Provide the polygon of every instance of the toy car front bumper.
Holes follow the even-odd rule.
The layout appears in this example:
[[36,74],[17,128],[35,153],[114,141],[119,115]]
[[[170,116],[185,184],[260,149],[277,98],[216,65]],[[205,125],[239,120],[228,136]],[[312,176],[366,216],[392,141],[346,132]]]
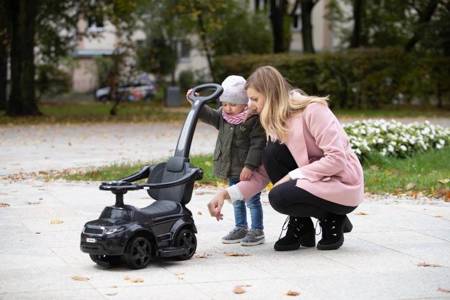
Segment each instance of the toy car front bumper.
[[81,251],[89,254],[96,255],[123,255],[126,242],[124,239],[116,238],[107,238],[100,236],[90,236],[85,234],[81,234],[81,238],[80,247]]

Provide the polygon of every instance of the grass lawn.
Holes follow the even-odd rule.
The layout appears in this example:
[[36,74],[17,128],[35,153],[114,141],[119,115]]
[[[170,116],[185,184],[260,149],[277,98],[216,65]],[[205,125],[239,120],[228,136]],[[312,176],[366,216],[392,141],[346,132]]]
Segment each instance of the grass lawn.
[[[390,193],[395,194],[407,194],[412,196],[416,196],[420,193],[431,196],[440,197],[448,201],[450,196],[450,170],[448,162],[450,162],[450,147],[446,147],[439,151],[431,151],[419,154],[413,157],[405,159],[385,158],[379,156],[368,159],[364,165],[366,192],[378,194]],[[68,180],[89,180],[104,181],[118,179],[139,170],[145,163],[139,163],[130,165],[115,165],[79,173],[73,174],[61,174],[58,176]],[[224,181],[216,180],[212,175],[212,155],[201,155],[192,157],[192,164],[202,168],[204,172],[204,179],[199,183],[214,185],[223,185]]]
[[[107,103],[101,103],[90,100],[76,100],[65,99],[64,101],[42,102],[39,106],[42,116],[28,117],[17,117],[13,118],[6,116],[4,111],[0,111],[0,125],[5,124],[26,124],[49,123],[73,123],[96,122],[134,122],[183,121],[190,107],[187,103],[183,103],[182,107],[172,108],[165,107],[162,100],[155,100],[147,102],[125,102],[120,104],[118,108],[118,112],[116,116],[110,116],[109,112],[113,104],[109,102]],[[351,118],[390,118],[417,117],[420,110],[420,117],[446,117],[450,118],[450,110],[441,109],[437,109],[433,107],[392,107],[378,110],[336,110],[335,112],[340,119]]]

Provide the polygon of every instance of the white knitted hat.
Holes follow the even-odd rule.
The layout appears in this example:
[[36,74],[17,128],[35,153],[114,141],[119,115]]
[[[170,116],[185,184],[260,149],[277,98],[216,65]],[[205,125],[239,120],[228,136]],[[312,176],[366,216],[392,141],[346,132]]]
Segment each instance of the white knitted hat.
[[224,102],[236,104],[248,104],[248,99],[245,88],[246,80],[241,76],[234,75],[230,75],[222,82],[222,86],[224,90],[220,98],[220,102]]

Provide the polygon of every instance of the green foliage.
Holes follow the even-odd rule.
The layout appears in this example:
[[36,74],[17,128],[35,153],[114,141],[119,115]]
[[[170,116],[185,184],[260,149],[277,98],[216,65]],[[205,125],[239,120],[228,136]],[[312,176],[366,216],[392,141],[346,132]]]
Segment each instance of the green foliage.
[[270,53],[272,50],[272,36],[267,16],[260,13],[253,14],[242,8],[238,8],[234,11],[230,11],[227,20],[221,29],[218,30],[212,34],[212,42],[215,55],[244,54],[250,54],[248,53],[259,54]]
[[188,89],[193,87],[195,81],[194,74],[192,71],[188,70],[183,70],[185,71],[180,72],[178,80],[181,90],[182,94],[186,94],[185,93]]
[[[423,52],[437,53],[441,54],[450,55],[450,41],[449,37],[450,29],[450,11],[446,1],[439,0],[437,8],[429,22],[421,22],[420,16],[426,11],[426,7],[430,4],[429,0],[410,1],[398,0],[382,1],[384,0],[374,0],[372,1],[363,1],[364,7],[361,28],[362,28],[363,46],[380,48],[389,47],[404,47],[409,39],[416,33],[419,33],[420,38],[418,42],[417,49]],[[348,48],[352,33],[353,18],[352,14],[353,0],[331,0],[328,4],[328,13],[327,18],[331,21],[333,29],[340,41],[339,48]]]
[[36,68],[36,80],[35,85],[38,95],[38,99],[44,95],[52,96],[65,93],[69,91],[71,87],[71,79],[70,75],[54,66],[53,64],[46,64],[44,65],[38,65]]
[[278,69],[293,85],[302,89],[309,94],[318,95],[330,95],[332,106],[340,108],[377,108],[394,103],[404,102],[408,103],[413,100],[423,99],[427,100],[435,96],[443,106],[450,99],[450,58],[435,56],[428,56],[413,54],[406,55],[401,49],[367,49],[333,53],[324,53],[312,55],[294,55],[290,54],[223,56],[216,60],[218,79],[223,79],[229,74],[241,74],[247,77],[257,66],[272,65]]

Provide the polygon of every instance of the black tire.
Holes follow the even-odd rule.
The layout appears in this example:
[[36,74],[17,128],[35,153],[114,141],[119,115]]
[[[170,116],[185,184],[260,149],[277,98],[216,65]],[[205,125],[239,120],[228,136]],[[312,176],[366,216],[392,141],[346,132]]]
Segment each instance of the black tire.
[[187,260],[191,258],[195,253],[197,245],[197,242],[195,234],[191,229],[185,228],[178,233],[178,234],[175,241],[175,247],[185,247],[187,250],[185,255],[179,256],[176,258],[179,260]]
[[136,236],[130,240],[127,246],[124,254],[124,258],[129,268],[136,269],[141,269],[146,267],[150,262],[152,258],[152,245],[150,241],[146,237],[142,236]]
[[121,261],[121,256],[100,255],[91,255],[93,254],[89,255],[92,261],[93,261],[98,265],[104,268],[109,268],[114,267],[120,265]]

